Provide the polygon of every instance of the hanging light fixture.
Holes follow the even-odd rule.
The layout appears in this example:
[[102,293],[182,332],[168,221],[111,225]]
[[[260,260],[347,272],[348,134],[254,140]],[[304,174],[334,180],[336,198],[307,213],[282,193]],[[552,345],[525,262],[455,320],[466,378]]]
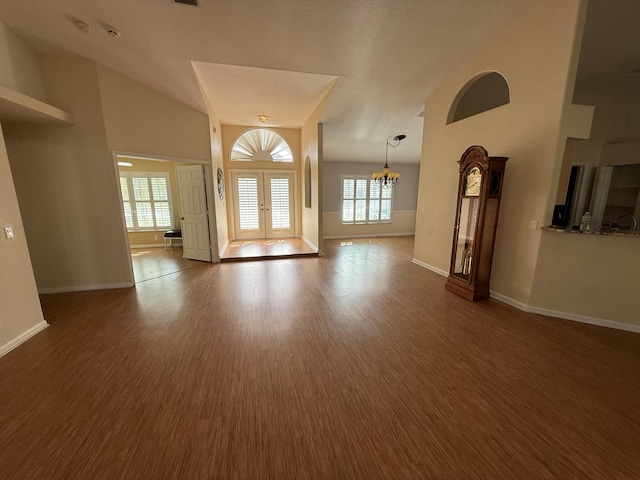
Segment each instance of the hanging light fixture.
[[[399,182],[400,173],[390,172],[390,169],[388,165],[388,150],[389,146],[394,147],[398,146],[402,140],[406,138],[406,135],[400,134],[386,139],[385,163],[382,172],[374,172],[372,176],[373,178],[379,185],[391,187],[395,187]],[[396,143],[390,143],[390,140]]]

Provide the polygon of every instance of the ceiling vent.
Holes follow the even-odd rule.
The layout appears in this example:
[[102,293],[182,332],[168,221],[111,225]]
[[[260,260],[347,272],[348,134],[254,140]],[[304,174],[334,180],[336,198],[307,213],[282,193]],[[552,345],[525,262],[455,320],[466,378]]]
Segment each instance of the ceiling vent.
[[182,4],[186,5],[195,6],[199,6],[198,0],[174,0],[174,3]]

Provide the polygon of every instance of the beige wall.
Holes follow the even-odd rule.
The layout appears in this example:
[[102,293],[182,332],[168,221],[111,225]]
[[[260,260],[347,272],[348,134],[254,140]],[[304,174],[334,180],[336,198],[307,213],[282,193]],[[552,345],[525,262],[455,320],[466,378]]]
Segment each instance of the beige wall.
[[[227,212],[228,197],[229,193],[226,185],[228,176],[224,162],[222,143],[222,126],[216,114],[213,106],[201,87],[201,91],[208,113],[210,137],[211,163],[211,172],[212,176],[211,183],[212,188],[211,197],[213,199],[214,211],[211,217],[211,236],[215,235],[217,244],[218,256],[223,252],[227,245],[229,240],[229,230]],[[223,198],[220,198],[217,181],[217,171],[219,167],[222,171],[224,176],[222,180],[224,187]]]
[[185,105],[98,63],[97,68],[100,95],[106,131],[108,149],[120,152],[143,154],[147,157],[156,155],[191,160],[211,161],[209,131],[208,116]]
[[301,183],[304,183],[305,173],[305,158],[309,158],[311,170],[311,208],[304,207],[304,190],[301,188],[302,221],[301,232],[302,238],[316,249],[319,254],[323,256],[323,241],[324,183],[323,166],[324,162],[323,141],[323,126],[320,122],[320,118],[333,90],[334,83],[327,91],[322,99],[305,122],[301,130],[301,149],[300,174]]
[[[180,229],[179,198],[177,186],[176,169],[176,162],[133,159],[123,156],[118,156],[118,160],[126,161],[132,163],[132,167],[118,167],[118,170],[123,173],[128,172],[161,172],[169,174],[172,205],[173,206],[172,217],[173,229]],[[164,234],[165,228],[161,231],[127,232],[130,247],[153,245],[164,246]]]
[[[9,164],[8,157],[2,132],[0,127],[0,230],[0,263],[3,267],[0,271],[0,355],[5,353],[38,330],[46,326],[39,301],[23,224]],[[12,226],[15,238],[11,240],[6,239],[4,233],[4,226]]]
[[42,292],[130,286],[131,276],[126,242],[122,233],[122,217],[115,165],[107,146],[95,62],[78,58],[47,56],[41,58],[40,66],[46,95],[50,102],[74,114],[75,124],[68,126],[24,124],[7,124],[6,135],[8,152],[26,232],[38,289]]
[[42,101],[46,101],[45,95],[40,75],[40,71],[36,54],[10,30],[0,21],[0,84],[22,93],[30,96]]
[[234,218],[232,205],[233,205],[231,180],[230,170],[293,170],[297,173],[296,181],[295,200],[296,204],[295,213],[295,229],[297,236],[300,232],[302,203],[301,188],[301,149],[300,129],[265,127],[281,135],[287,142],[293,154],[294,163],[274,162],[230,162],[230,156],[231,150],[236,140],[245,132],[252,129],[261,127],[253,127],[230,125],[222,125],[222,148],[226,185],[225,191],[228,223],[228,232],[234,232],[233,224]]
[[[491,281],[492,290],[514,301],[529,305],[536,268],[542,231],[529,229],[531,220],[536,220],[541,224],[551,216],[565,140],[560,134],[565,106],[572,97],[571,84],[577,53],[574,38],[582,29],[585,4],[579,0],[556,1],[540,0],[532,3],[528,9],[492,38],[466,66],[448,80],[426,103],[414,256],[417,260],[440,270],[448,271],[455,214],[458,172],[458,160],[467,147],[476,144],[483,145],[491,155],[511,157],[507,163]],[[446,126],[449,109],[459,91],[477,74],[495,70],[505,77],[510,89],[512,103]]]
[[544,313],[593,323],[606,325],[613,321],[612,327],[626,328],[618,323],[635,326],[635,331],[640,332],[640,302],[638,274],[640,263],[640,237],[586,235],[552,232],[542,232],[538,269],[530,305]]

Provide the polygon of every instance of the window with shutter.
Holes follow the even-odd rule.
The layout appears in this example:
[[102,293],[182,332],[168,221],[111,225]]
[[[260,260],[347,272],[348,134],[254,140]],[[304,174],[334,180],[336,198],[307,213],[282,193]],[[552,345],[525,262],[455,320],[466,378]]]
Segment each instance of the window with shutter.
[[391,223],[392,210],[393,188],[382,186],[368,176],[342,176],[342,224],[379,223]]
[[128,231],[160,231],[171,229],[173,225],[171,193],[169,183],[169,174],[160,172],[120,172],[120,184],[125,221]]

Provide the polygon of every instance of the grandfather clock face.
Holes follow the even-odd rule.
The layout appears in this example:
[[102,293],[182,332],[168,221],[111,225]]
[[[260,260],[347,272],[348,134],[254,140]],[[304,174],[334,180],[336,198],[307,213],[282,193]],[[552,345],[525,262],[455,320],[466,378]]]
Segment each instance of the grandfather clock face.
[[479,167],[475,166],[467,172],[465,180],[464,195],[467,196],[479,196],[482,179],[482,174]]

